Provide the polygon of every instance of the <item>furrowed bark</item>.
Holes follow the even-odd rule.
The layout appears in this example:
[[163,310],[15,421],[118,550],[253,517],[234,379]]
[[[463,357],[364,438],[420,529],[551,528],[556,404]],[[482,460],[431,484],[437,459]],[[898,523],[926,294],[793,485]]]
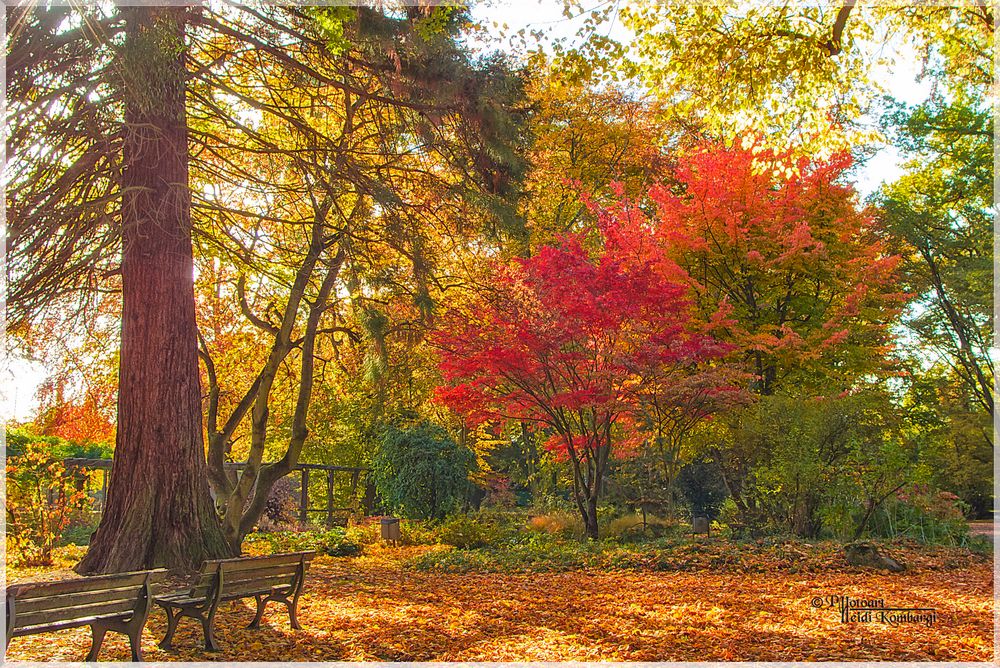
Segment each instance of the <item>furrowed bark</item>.
[[208,490],[201,418],[201,399],[197,355],[185,98],[184,36],[187,8],[133,7],[121,9],[127,24],[127,41],[120,61],[124,75],[125,117],[122,187],[123,253],[122,262],[123,306],[117,440],[105,511],[87,553],[76,569],[82,573],[124,572],[163,566],[176,571],[195,572],[203,560],[232,554],[223,536]]

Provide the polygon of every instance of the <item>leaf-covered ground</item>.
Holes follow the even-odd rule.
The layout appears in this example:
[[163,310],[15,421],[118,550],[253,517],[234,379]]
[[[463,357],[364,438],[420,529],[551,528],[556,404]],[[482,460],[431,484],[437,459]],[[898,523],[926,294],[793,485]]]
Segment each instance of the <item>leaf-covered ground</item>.
[[[253,617],[252,601],[223,604],[217,619],[217,638],[224,650],[214,655],[202,650],[199,626],[190,620],[183,621],[171,653],[155,647],[165,630],[165,617],[158,608],[151,616],[142,640],[147,661],[376,661],[478,661],[885,660],[990,661],[993,657],[993,567],[989,558],[957,550],[895,550],[910,569],[900,575],[854,569],[830,559],[828,552],[807,548],[805,562],[818,567],[759,569],[744,559],[725,566],[708,557],[709,569],[692,560],[690,571],[633,571],[583,570],[540,573],[448,573],[407,568],[406,561],[432,548],[375,549],[358,558],[318,558],[311,569],[300,608],[301,631],[292,631],[282,607],[271,607],[259,632],[244,629]],[[886,606],[935,608],[935,624],[842,623],[837,609],[813,607],[813,600],[837,595],[884,599]],[[10,660],[82,660],[89,646],[88,628],[14,639],[7,653]],[[127,644],[123,637],[109,634],[101,659],[127,660]],[[30,572],[8,570],[11,581],[72,577],[71,571]],[[708,556],[732,549],[720,544],[705,547]]]

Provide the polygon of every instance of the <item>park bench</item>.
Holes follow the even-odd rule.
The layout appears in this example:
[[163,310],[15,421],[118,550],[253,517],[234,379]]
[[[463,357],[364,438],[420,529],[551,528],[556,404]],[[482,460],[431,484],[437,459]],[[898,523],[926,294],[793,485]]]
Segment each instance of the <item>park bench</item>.
[[128,635],[131,651],[132,661],[141,661],[141,633],[149,614],[155,593],[152,588],[165,578],[167,571],[163,569],[151,570],[48,582],[34,582],[12,585],[6,591],[6,649],[13,637],[25,636],[90,625],[92,632],[92,645],[86,661],[96,661],[105,635],[109,630]]
[[256,616],[247,628],[259,628],[266,604],[271,601],[283,602],[287,607],[292,628],[299,629],[296,613],[306,571],[315,551],[308,551],[259,557],[245,557],[205,561],[196,580],[190,590],[156,597],[155,602],[166,610],[168,624],[167,633],[159,647],[169,649],[179,621],[184,616],[198,619],[202,625],[206,651],[219,651],[213,636],[214,617],[221,602],[254,597],[257,604]]

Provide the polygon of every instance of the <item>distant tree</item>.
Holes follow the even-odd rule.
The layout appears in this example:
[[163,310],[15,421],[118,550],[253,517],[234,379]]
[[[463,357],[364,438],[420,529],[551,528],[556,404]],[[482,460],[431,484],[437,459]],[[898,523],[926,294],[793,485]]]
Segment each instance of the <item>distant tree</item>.
[[586,190],[596,201],[611,197],[617,188],[635,197],[642,197],[667,169],[671,156],[663,147],[681,133],[678,126],[663,120],[662,106],[632,91],[614,87],[600,87],[592,82],[567,82],[559,68],[539,56],[534,64],[533,77],[528,93],[537,107],[531,121],[535,140],[530,150],[531,166],[525,186],[528,196],[524,198],[523,206],[531,235],[531,249],[556,242],[560,235],[585,229],[594,222],[594,213],[580,197],[580,190]]
[[491,267],[484,287],[463,307],[446,312],[431,340],[442,349],[441,370],[448,384],[439,388],[437,398],[473,422],[487,420],[524,421],[548,428],[552,434],[545,446],[571,462],[573,477],[573,497],[590,538],[598,537],[597,508],[612,455],[632,455],[643,438],[633,430],[645,390],[671,373],[676,380],[699,372],[699,364],[720,356],[726,349],[694,325],[683,285],[674,278],[675,266],[659,254],[648,229],[608,216],[600,216],[596,253],[588,254],[583,233],[566,235],[560,247],[542,247],[534,257]]
[[798,387],[812,387],[827,393],[831,382],[842,392],[866,374],[889,371],[893,338],[890,329],[907,297],[897,288],[900,259],[879,236],[879,223],[873,212],[859,207],[853,188],[842,180],[852,160],[844,154],[828,161],[802,158],[764,148],[753,135],[735,140],[731,145],[708,143],[681,160],[674,175],[679,184],[673,188],[659,187],[651,195],[657,207],[652,223],[663,245],[684,271],[695,304],[706,319],[722,310],[728,316],[718,335],[738,347],[754,377],[749,388],[758,395],[770,395],[794,379]]
[[696,448],[715,464],[735,508],[736,530],[753,532],[766,526],[805,537],[817,537],[823,532],[834,532],[846,537],[864,528],[873,513],[912,471],[916,454],[915,445],[902,429],[901,414],[884,391],[870,388],[848,395],[830,398],[774,396],[761,397],[755,404],[726,414],[701,426],[695,438]]
[[[915,350],[922,360],[930,359],[946,367],[965,388],[987,428],[994,415],[994,362],[989,350],[994,338],[993,266],[994,224],[994,135],[993,130],[992,19],[969,22],[972,12],[988,13],[985,6],[966,8],[966,20],[954,27],[951,39],[945,41],[940,62],[928,66],[941,81],[928,100],[910,109],[899,105],[883,118],[883,127],[907,158],[904,174],[894,182],[885,185],[874,199],[882,207],[885,238],[904,259],[902,271],[907,290],[915,295],[915,303],[903,320],[918,342]],[[961,49],[954,44],[958,36],[963,37]]]

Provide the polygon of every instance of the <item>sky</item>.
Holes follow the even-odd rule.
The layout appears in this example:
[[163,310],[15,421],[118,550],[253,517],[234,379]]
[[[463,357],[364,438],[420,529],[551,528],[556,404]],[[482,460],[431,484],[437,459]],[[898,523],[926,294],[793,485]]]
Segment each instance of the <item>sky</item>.
[[[585,19],[584,14],[570,19],[564,16],[562,0],[486,0],[473,7],[472,15],[492,36],[504,32],[508,35],[514,35],[520,30],[545,32],[549,39],[564,38],[572,40]],[[30,419],[37,408],[36,393],[38,387],[45,377],[45,370],[42,365],[25,360],[5,349],[4,361],[0,369],[0,414],[19,420]],[[930,92],[928,83],[917,81],[920,65],[916,54],[899,43],[885,44],[885,49],[895,55],[896,64],[891,70],[883,67],[876,68],[872,73],[872,77],[890,91],[895,98],[908,104],[916,104],[926,99]],[[900,154],[890,147],[883,147],[856,172],[858,190],[863,197],[871,194],[885,181],[892,181],[901,174]],[[618,21],[612,23],[605,34],[622,42],[628,42],[632,36]],[[601,0],[595,0],[586,6],[589,10],[607,4]]]

